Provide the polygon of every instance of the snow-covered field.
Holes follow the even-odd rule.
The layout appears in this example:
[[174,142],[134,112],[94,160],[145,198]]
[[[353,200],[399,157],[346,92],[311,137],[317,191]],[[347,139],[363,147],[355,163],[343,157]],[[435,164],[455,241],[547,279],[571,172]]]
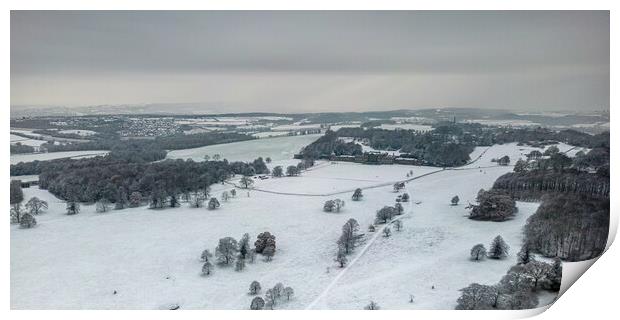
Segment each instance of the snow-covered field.
[[281,136],[287,136],[289,132],[283,131],[274,132],[270,131],[265,131],[267,132],[258,132],[251,135],[260,138],[276,137]]
[[168,152],[167,158],[175,159],[179,158],[186,159],[190,158],[199,161],[203,160],[205,155],[212,155],[219,154],[223,158],[233,161],[250,161],[255,159],[260,156],[265,157],[269,156],[275,161],[280,160],[291,159],[295,153],[299,153],[300,149],[319,138],[321,134],[314,134],[310,135],[303,135],[295,136],[277,137],[266,139],[260,139],[224,144],[214,145],[189,149],[175,150]]
[[[362,309],[372,298],[384,309],[453,309],[460,289],[473,282],[492,284],[497,283],[515,261],[522,237],[521,229],[527,218],[537,209],[537,204],[518,202],[519,212],[513,220],[498,223],[468,220],[465,206],[474,200],[479,188],[490,188],[497,177],[513,168],[494,166],[490,159],[508,155],[515,160],[532,149],[507,144],[475,149],[472,158],[482,155],[480,160],[458,170],[443,170],[407,183],[406,191],[413,197],[405,206],[404,229],[385,239],[377,233],[366,234],[365,241],[350,257],[347,268],[339,269],[333,260],[342,225],[350,218],[358,219],[363,233],[374,219],[375,211],[385,205],[393,205],[396,194],[389,183],[406,179],[406,173],[413,169],[415,176],[438,169],[395,165],[371,166],[358,164],[321,162],[299,177],[256,180],[255,190],[238,192],[237,196],[214,211],[184,207],[175,209],[151,210],[144,207],[98,214],[92,206],[82,206],[82,212],[75,216],[64,215],[64,203],[43,190],[32,188],[24,189],[26,199],[36,196],[51,203],[48,212],[37,217],[38,226],[27,231],[11,225],[11,309],[160,309],[176,303],[183,309],[248,309],[252,297],[247,294],[249,284],[254,280],[260,281],[264,291],[280,282],[295,289],[295,299],[275,306],[282,309]],[[270,263],[260,258],[240,273],[229,267],[217,267],[213,275],[201,277],[200,253],[207,248],[213,251],[219,238],[230,236],[240,238],[246,231],[254,238],[262,231],[269,231],[277,237],[277,253]],[[479,242],[487,245],[499,233],[511,247],[510,255],[506,260],[468,261],[470,248]],[[245,159],[266,156],[277,157],[284,150],[252,148],[246,146],[233,153],[238,160],[245,153]],[[326,213],[321,210],[324,201],[338,197],[344,199],[347,205],[341,213]],[[363,201],[350,201],[351,192],[328,196],[320,195],[354,188],[366,186]],[[227,185],[214,185],[213,190],[216,195],[233,187]],[[461,204],[450,207],[449,202],[453,195],[461,197]],[[223,150],[196,153],[195,157],[217,153],[226,154]],[[414,303],[409,303],[409,295],[415,295]],[[281,190],[291,195],[274,193]],[[278,138],[263,140],[272,143]]]
[[20,162],[29,162],[37,160],[41,161],[48,160],[63,158],[75,158],[73,159],[92,157],[104,155],[108,153],[108,151],[94,150],[88,150],[84,151],[72,151],[56,152],[44,153],[22,154],[12,154],[10,157],[10,164],[16,164]]
[[96,134],[96,132],[91,130],[85,130],[79,129],[81,130],[62,130],[58,131],[59,133],[64,134],[75,134],[86,137],[86,136],[90,136]]
[[408,123],[398,123],[396,124],[383,124],[379,126],[380,129],[393,130],[401,129],[404,130],[415,130],[424,132],[433,130],[432,126]]
[[10,143],[14,145],[15,144],[19,142],[23,145],[38,147],[48,141],[44,140],[31,139],[16,135],[12,134],[10,136]]

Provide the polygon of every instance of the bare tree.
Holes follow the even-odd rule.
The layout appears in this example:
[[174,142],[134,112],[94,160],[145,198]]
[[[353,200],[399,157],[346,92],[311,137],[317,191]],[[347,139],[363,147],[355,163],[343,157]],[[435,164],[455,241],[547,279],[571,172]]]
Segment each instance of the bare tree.
[[238,251],[238,246],[237,242],[234,238],[230,237],[226,237],[219,240],[219,244],[216,248],[215,254],[219,262],[226,265],[230,264],[233,260]]
[[345,254],[348,254],[353,251],[355,247],[357,242],[359,241],[360,237],[357,233],[359,230],[359,225],[356,220],[351,218],[343,225],[342,230],[342,234],[337,242],[338,246],[343,249]]
[[37,215],[48,208],[48,203],[36,197],[33,197],[29,199],[29,200],[25,205],[25,206],[29,211],[29,213],[33,215]]
[[370,303],[363,308],[366,310],[380,310],[380,306],[375,302],[374,301],[370,301]]
[[96,212],[102,213],[106,212],[110,210],[111,204],[107,199],[103,198],[96,203]]
[[403,227],[403,222],[400,220],[395,220],[393,223],[394,226],[396,230],[396,231],[400,232]]
[[340,267],[343,268],[345,267],[348,261],[348,260],[344,251],[345,250],[339,250],[336,256],[335,261],[338,262]]
[[294,294],[294,290],[290,287],[287,287],[283,289],[283,294],[287,299],[287,301],[290,301]]
[[243,176],[239,181],[240,184],[246,189],[248,189],[254,182],[251,178],[247,176]]
[[383,236],[387,238],[389,238],[391,236],[392,232],[390,228],[389,227],[385,227],[383,230]]

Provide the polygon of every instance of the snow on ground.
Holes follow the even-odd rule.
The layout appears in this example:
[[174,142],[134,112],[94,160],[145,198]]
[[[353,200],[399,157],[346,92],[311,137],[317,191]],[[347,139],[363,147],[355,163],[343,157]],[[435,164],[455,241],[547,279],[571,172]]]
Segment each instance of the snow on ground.
[[360,124],[358,123],[356,124],[340,124],[332,125],[330,126],[330,130],[335,131],[339,130],[341,128],[356,128],[360,127]]
[[287,136],[289,132],[283,131],[274,132],[270,131],[265,131],[267,132],[258,132],[251,135],[260,138],[272,137],[283,136]]
[[[511,171],[512,167],[477,168],[483,165],[493,165],[490,160],[508,154],[512,158],[522,152],[514,143],[492,147],[483,154],[480,161],[458,170],[444,170],[407,183],[407,191],[412,197],[403,216],[404,230],[389,237],[366,235],[366,251],[362,254],[361,245],[349,260],[354,261],[343,271],[333,261],[341,226],[350,218],[358,219],[363,233],[374,219],[375,211],[385,205],[393,205],[396,196],[391,185],[364,190],[363,201],[350,201],[350,193],[334,196],[312,196],[284,195],[252,190],[239,190],[238,195],[214,211],[184,207],[175,209],[153,210],[142,207],[100,214],[94,212],[94,206],[82,206],[82,212],[74,216],[64,215],[64,203],[45,191],[34,188],[24,189],[25,199],[36,196],[51,203],[48,212],[37,217],[39,225],[27,231],[11,225],[11,309],[159,309],[178,303],[182,309],[248,309],[252,297],[246,294],[252,280],[259,280],[264,290],[280,282],[295,289],[295,299],[275,306],[284,309],[360,309],[373,298],[385,309],[453,309],[460,290],[473,282],[495,284],[516,261],[515,254],[520,246],[522,225],[538,204],[518,202],[519,212],[515,219],[501,223],[474,221],[466,218],[466,203],[473,202],[479,188],[490,188],[498,175]],[[428,168],[389,165],[381,166],[320,162],[300,177],[257,180],[256,187],[317,194],[403,178],[413,168],[415,175],[427,172]],[[261,257],[242,272],[235,272],[232,267],[217,267],[213,275],[201,277],[200,253],[207,248],[213,251],[219,238],[230,236],[240,238],[246,231],[253,239],[262,231],[270,231],[277,236],[277,253],[272,262],[264,262]],[[502,235],[511,247],[509,258],[499,261],[472,262],[468,260],[470,248],[479,242],[487,246],[497,234]],[[342,213],[326,213],[321,210],[324,202],[337,196],[347,201]],[[215,196],[232,187],[227,185],[213,185]],[[462,204],[450,207],[449,202],[453,195],[459,195]],[[416,297],[413,305],[408,302],[410,293]],[[276,157],[279,151],[264,156]]]
[[311,135],[303,135],[295,136],[277,137],[266,139],[260,139],[208,146],[189,149],[175,150],[168,152],[167,158],[176,159],[181,158],[186,159],[190,158],[201,162],[207,154],[211,156],[219,154],[224,158],[230,161],[250,161],[255,159],[260,156],[265,157],[269,156],[274,160],[281,160],[290,159],[304,147],[319,138],[321,134],[313,134]]
[[63,158],[73,158],[75,159],[93,157],[98,156],[102,156],[108,153],[108,151],[94,150],[88,150],[84,151],[71,151],[57,152],[43,153],[21,154],[12,154],[10,158],[10,164],[16,164],[20,162],[29,162],[37,160],[41,161],[48,160]]
[[379,126],[380,129],[393,130],[401,129],[404,130],[413,130],[420,131],[424,132],[433,130],[432,126],[408,123],[400,123],[398,124],[383,124]]
[[39,179],[39,175],[20,175],[18,176],[10,176],[10,180],[19,180],[23,182],[29,182],[38,181]]
[[35,136],[39,137],[43,135],[36,133],[34,133],[31,131],[36,129],[17,129],[11,128],[10,131],[12,132],[24,134],[32,136]]
[[24,145],[36,147],[38,147],[48,141],[44,140],[31,139],[16,135],[12,134],[10,136],[10,143],[13,145],[18,143],[18,142]]
[[58,131],[59,133],[64,134],[76,134],[82,136],[90,136],[96,134],[96,132],[91,130],[85,130],[79,129],[81,130],[62,130]]
[[292,125],[281,125],[273,127],[272,126],[272,131],[292,131],[296,130],[315,129],[320,129],[321,124],[309,124],[305,125],[301,124],[294,124]]

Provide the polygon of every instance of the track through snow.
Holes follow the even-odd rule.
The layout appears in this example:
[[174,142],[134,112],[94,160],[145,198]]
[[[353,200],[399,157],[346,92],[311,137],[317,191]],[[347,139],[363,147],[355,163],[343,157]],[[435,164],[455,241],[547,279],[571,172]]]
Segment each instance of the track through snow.
[[[388,223],[384,224],[380,229],[376,230],[374,235],[364,246],[350,263],[338,273],[338,274],[320,294],[309,304],[304,308],[307,310],[311,309],[326,296],[329,292],[338,282],[355,264],[368,250],[372,245],[382,234],[384,229],[390,226],[394,222],[403,218],[409,216],[413,213],[413,207],[414,201],[410,198],[408,212],[393,219]],[[403,182],[407,183],[421,178],[436,173],[446,171],[446,168],[440,170],[434,171],[404,180]],[[480,159],[490,148],[490,147],[482,152],[479,156],[461,167],[465,167],[474,163]],[[467,168],[457,169],[459,168],[448,169],[449,170],[479,169],[479,167]],[[361,189],[366,189],[390,185],[391,183],[383,184],[382,185],[364,188]],[[407,193],[413,194],[409,189],[407,184]],[[339,192],[334,194],[345,193],[343,192]],[[350,192],[349,190],[344,192]]]
[[[309,304],[305,307],[305,311],[311,309],[326,296],[329,292],[346,273],[349,269],[353,267],[358,260],[360,258],[366,253],[371,246],[382,234],[384,229],[389,226],[394,222],[412,214],[413,212],[413,198],[408,201],[409,206],[407,214],[400,215],[389,222],[384,224],[380,229],[376,230],[374,236],[368,241],[351,262],[344,267],[338,274],[320,294]],[[407,187],[408,194],[410,191]]]

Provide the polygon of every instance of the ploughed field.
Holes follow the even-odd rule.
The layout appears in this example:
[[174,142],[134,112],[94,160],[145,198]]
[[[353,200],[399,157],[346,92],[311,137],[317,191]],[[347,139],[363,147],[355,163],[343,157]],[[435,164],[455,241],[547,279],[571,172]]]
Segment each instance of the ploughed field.
[[[39,225],[27,230],[11,225],[11,309],[163,309],[176,304],[182,309],[248,309],[253,297],[247,294],[250,283],[257,279],[265,290],[280,282],[295,289],[295,298],[277,304],[275,309],[361,309],[372,299],[384,309],[453,309],[461,289],[472,283],[495,284],[515,262],[522,241],[521,228],[539,204],[517,202],[519,211],[513,220],[502,222],[484,222],[467,219],[465,206],[474,200],[479,188],[490,188],[497,177],[512,170],[511,166],[498,167],[490,159],[509,154],[512,164],[534,148],[506,144],[475,149],[472,159],[481,155],[480,160],[456,170],[395,165],[374,166],[349,163],[320,162],[297,177],[255,179],[254,190],[237,190],[237,196],[226,202],[221,200],[222,207],[212,211],[190,208],[184,202],[180,208],[153,210],[142,207],[97,214],[93,205],[83,205],[79,215],[66,216],[64,203],[44,190],[33,188],[24,189],[24,199],[36,196],[49,202],[49,211],[36,217]],[[215,267],[213,275],[202,277],[200,255],[205,248],[214,252],[218,239],[229,236],[239,239],[246,232],[250,234],[252,245],[258,234],[267,230],[276,236],[277,250],[272,261],[267,262],[260,256],[241,273],[231,267]],[[367,231],[367,226],[374,221],[375,211],[386,205],[393,205],[396,195],[391,184],[407,179],[406,175],[411,169],[414,176],[439,171],[408,182],[404,191],[411,195],[412,200],[404,205],[406,213],[399,218],[405,223],[402,231],[393,231],[389,238]],[[350,218],[358,220],[365,239],[350,257],[348,266],[341,270],[334,261],[342,225]],[[496,235],[501,235],[511,247],[509,257],[503,260],[469,261],[469,251],[474,244],[482,243],[487,247]],[[346,205],[340,213],[327,213],[322,210],[324,201],[336,198],[345,199]],[[260,156],[271,156],[274,160],[270,167],[297,163],[276,154],[259,153],[248,155],[248,160]],[[219,198],[222,191],[233,189],[232,184],[212,185],[213,194]],[[351,201],[352,188],[364,188],[362,201]],[[461,200],[459,206],[450,206],[450,199],[457,194]],[[559,145],[561,151],[569,149],[567,145]],[[276,141],[276,138],[252,141]],[[172,157],[194,157],[177,154]],[[229,182],[237,183],[239,176]]]

